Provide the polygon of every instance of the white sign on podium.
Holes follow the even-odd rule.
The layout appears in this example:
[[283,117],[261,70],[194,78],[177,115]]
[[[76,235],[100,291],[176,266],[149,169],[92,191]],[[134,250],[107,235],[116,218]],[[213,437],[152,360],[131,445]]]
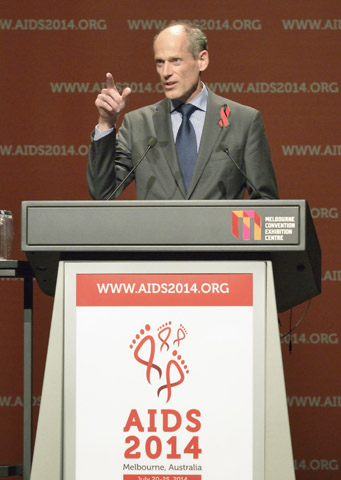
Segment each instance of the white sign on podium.
[[265,372],[266,262],[154,262],[68,262],[65,266],[64,449],[64,480],[91,480],[98,478],[117,480],[239,480],[264,480],[265,418]]

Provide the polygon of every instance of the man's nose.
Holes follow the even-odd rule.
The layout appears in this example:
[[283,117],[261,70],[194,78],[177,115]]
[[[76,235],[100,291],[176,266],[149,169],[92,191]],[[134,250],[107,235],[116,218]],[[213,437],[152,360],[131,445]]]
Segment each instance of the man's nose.
[[169,77],[172,73],[172,67],[170,63],[166,61],[165,61],[163,65],[163,68],[162,73],[164,77]]

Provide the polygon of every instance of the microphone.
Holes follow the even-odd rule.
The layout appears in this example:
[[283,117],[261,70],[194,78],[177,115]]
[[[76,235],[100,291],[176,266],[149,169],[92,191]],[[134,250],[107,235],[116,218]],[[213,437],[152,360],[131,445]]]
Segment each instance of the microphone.
[[108,201],[112,199],[116,193],[122,186],[126,181],[131,174],[133,173],[143,160],[149,151],[151,149],[156,145],[157,141],[158,140],[154,137],[150,137],[147,144],[147,147],[145,151],[142,156],[135,165],[128,173],[124,178],[113,191],[106,200]]
[[229,149],[226,147],[222,146],[224,153],[226,153],[229,158],[233,163],[238,170],[243,176],[246,180],[251,186],[255,192],[259,195],[259,197],[265,200],[267,200],[267,198],[263,196],[260,192],[254,185],[247,176],[245,172],[241,169],[237,163],[232,157],[229,152]]

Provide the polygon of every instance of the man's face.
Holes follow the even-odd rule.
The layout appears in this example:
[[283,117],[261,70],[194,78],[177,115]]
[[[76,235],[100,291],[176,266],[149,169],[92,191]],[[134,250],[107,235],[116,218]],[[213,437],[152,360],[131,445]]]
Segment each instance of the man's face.
[[208,51],[201,51],[197,59],[193,58],[192,54],[188,49],[188,44],[187,35],[183,28],[178,26],[174,26],[168,28],[161,33],[154,43],[154,53],[157,71],[160,77],[166,97],[173,100],[178,100],[184,103],[188,102],[196,96],[201,91],[200,72],[206,69],[208,62]]

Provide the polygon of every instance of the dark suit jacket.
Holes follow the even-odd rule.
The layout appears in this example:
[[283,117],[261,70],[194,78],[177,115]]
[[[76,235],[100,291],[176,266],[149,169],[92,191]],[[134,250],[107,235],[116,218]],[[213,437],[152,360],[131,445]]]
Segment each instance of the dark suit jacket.
[[[202,199],[242,199],[247,186],[250,198],[278,198],[277,186],[269,148],[260,113],[251,107],[245,106],[219,96],[209,91],[205,121],[197,160],[189,190],[186,192],[176,153],[171,124],[169,99],[164,99],[156,104],[126,113],[118,134],[114,132],[97,141],[92,141],[87,172],[89,191],[93,199],[106,199],[127,173],[141,157],[146,149],[149,138],[156,137],[158,142],[138,167],[125,186],[135,178],[136,184],[137,199],[159,200]],[[228,119],[228,126],[219,127],[220,112],[223,105],[228,105],[230,112]],[[227,146],[233,158],[244,172],[255,189],[248,183],[224,151]]]

